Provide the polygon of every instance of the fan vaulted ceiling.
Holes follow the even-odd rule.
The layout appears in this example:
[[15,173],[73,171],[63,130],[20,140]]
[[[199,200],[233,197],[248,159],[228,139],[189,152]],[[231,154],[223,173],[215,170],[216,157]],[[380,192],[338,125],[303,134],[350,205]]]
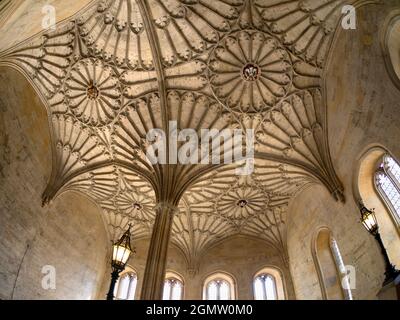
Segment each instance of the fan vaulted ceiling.
[[[16,67],[27,76],[47,107],[52,131],[53,155],[53,173],[43,196],[44,204],[66,190],[80,191],[92,197],[101,207],[112,238],[118,237],[131,221],[135,238],[146,237],[151,233],[157,202],[168,201],[179,204],[174,219],[171,239],[185,254],[190,264],[195,264],[205,249],[225,237],[236,234],[244,234],[264,239],[285,254],[287,206],[291,198],[310,183],[322,183],[337,199],[342,200],[342,187],[335,174],[328,150],[325,101],[322,75],[327,55],[345,3],[339,0],[109,0],[95,1],[67,21],[59,23],[55,31],[46,31],[0,54],[0,64]],[[255,170],[250,176],[235,175],[237,165],[151,165],[146,158],[146,133],[152,128],[168,129],[168,120],[176,120],[179,128],[203,129],[250,128],[255,130]]]

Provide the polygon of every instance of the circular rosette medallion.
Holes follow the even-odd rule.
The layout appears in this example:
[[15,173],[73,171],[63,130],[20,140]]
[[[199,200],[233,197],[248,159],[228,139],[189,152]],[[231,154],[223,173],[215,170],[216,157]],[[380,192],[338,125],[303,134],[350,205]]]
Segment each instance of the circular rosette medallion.
[[257,187],[249,186],[241,187],[235,187],[229,190],[218,199],[217,204],[217,210],[219,214],[229,219],[239,221],[249,218],[249,217],[257,214],[262,213],[263,209],[267,206],[269,199],[268,195]]
[[154,211],[153,213],[154,206],[154,202],[153,198],[135,192],[131,190],[125,190],[116,197],[115,203],[119,211],[124,214],[137,221],[148,222],[154,220]]
[[94,59],[85,59],[79,61],[71,68],[66,81],[66,104],[77,118],[84,123],[96,126],[102,126],[111,122],[115,117],[121,106],[121,89],[118,79],[111,68],[103,64],[100,60]]
[[260,112],[273,106],[286,95],[292,80],[292,66],[289,55],[276,39],[257,31],[240,31],[224,38],[211,54],[210,59],[210,83],[216,97],[225,105],[235,111],[244,112]]

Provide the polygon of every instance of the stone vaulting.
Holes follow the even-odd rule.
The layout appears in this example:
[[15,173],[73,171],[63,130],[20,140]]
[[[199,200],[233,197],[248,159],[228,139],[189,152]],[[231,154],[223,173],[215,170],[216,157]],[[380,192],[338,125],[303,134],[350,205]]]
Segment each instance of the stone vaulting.
[[[204,251],[214,243],[231,235],[242,234],[264,239],[282,253],[283,259],[287,259],[286,236],[287,207],[291,198],[311,184],[322,184],[337,201],[344,201],[343,187],[336,175],[327,142],[327,123],[324,67],[340,21],[342,5],[346,4],[361,5],[367,1],[311,0],[96,0],[67,20],[59,23],[54,31],[45,31],[0,54],[0,65],[12,66],[24,73],[36,90],[47,110],[52,138],[52,176],[43,195],[44,206],[67,189],[85,193],[100,205],[111,238],[116,240],[131,222],[134,239],[152,236],[149,256],[153,255],[144,280],[163,269],[162,258],[166,253],[166,239],[177,245],[194,271]],[[155,127],[168,132],[171,120],[177,121],[178,129],[191,128],[200,133],[200,129],[255,129],[255,169],[251,175],[235,175],[235,169],[243,163],[225,165],[201,164],[152,165],[146,157],[146,132]]]

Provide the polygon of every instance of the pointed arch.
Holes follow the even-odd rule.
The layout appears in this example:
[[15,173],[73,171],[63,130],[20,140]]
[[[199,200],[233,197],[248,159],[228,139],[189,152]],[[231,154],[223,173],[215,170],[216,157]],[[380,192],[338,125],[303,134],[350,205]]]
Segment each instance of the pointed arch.
[[255,300],[286,300],[286,293],[284,281],[284,278],[281,271],[277,268],[272,266],[268,266],[261,269],[254,275],[253,280],[253,292]]
[[[389,156],[393,161],[398,162],[396,158],[390,150],[384,146],[379,144],[374,144],[368,146],[361,154],[355,164],[353,180],[353,191],[355,204],[359,204],[361,200],[365,206],[370,209],[375,209],[376,216],[379,227],[382,240],[386,248],[391,261],[397,265],[400,263],[400,254],[398,249],[400,238],[400,227],[399,218],[390,200],[387,196],[382,188],[381,182],[385,184],[384,188],[390,188],[393,192],[390,196],[394,202],[398,197],[397,190],[397,186],[392,179],[396,179],[390,171],[387,164],[384,163]],[[392,178],[388,177],[392,174]]]
[[352,300],[352,296],[348,280],[345,266],[343,262],[337,242],[333,236],[331,230],[326,227],[321,227],[315,233],[312,244],[312,252],[315,265],[318,274],[323,300]]
[[203,300],[235,300],[237,296],[236,287],[236,281],[232,275],[224,271],[217,271],[207,276],[203,282]]

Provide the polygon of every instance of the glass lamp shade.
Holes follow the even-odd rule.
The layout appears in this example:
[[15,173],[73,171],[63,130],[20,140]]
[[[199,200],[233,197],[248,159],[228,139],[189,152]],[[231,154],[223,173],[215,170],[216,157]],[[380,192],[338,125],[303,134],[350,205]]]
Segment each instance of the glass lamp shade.
[[364,206],[362,206],[360,210],[361,212],[361,221],[366,229],[372,234],[376,234],[378,230],[378,226],[375,214],[373,210],[370,210],[368,209]]
[[113,253],[112,264],[118,268],[119,268],[123,269],[125,266],[128,260],[131,253],[131,251],[129,248],[116,244],[114,244],[113,247]]
[[132,252],[132,250],[130,242],[130,226],[129,228],[123,235],[120,240],[117,241],[113,246],[113,250],[112,265],[115,269],[119,270],[123,270]]

